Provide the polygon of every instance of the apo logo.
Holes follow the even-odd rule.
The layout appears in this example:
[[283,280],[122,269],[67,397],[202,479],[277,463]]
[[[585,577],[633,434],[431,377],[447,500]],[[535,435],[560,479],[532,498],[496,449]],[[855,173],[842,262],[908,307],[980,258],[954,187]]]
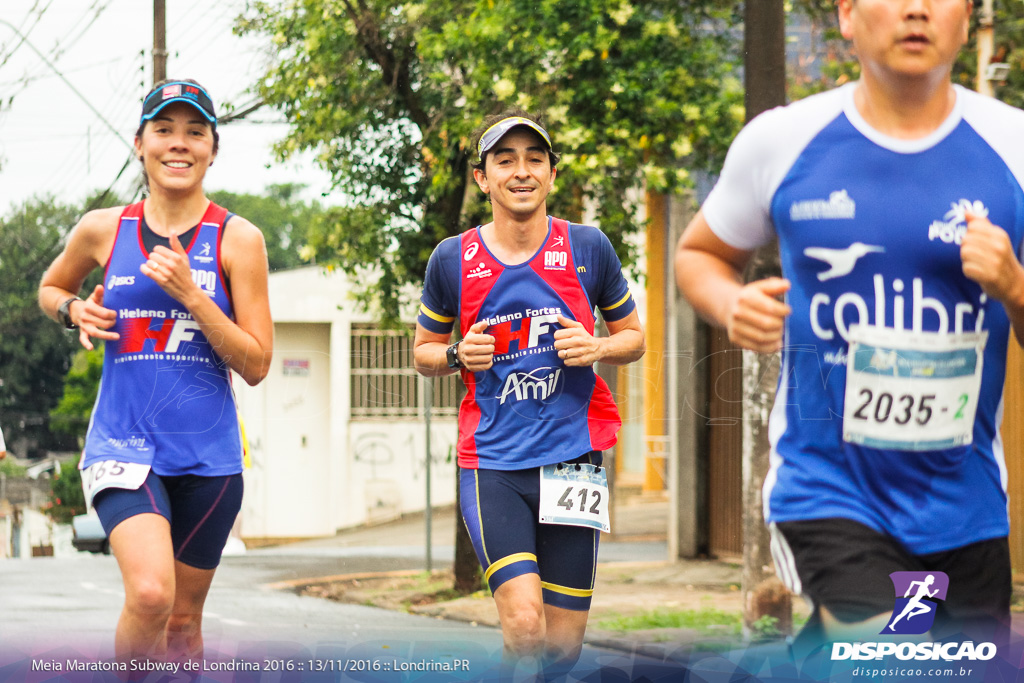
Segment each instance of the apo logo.
[[971,213],[976,217],[987,217],[989,212],[981,200],[973,201],[961,198],[959,201],[951,203],[951,208],[941,219],[933,221],[928,228],[928,241],[940,240],[946,243],[953,243],[960,245],[967,229],[967,212]]
[[568,259],[568,254],[564,251],[546,251],[544,254],[544,270],[563,270],[567,267]]
[[934,622],[937,605],[936,600],[945,600],[947,595],[949,579],[946,573],[937,571],[925,572],[902,571],[890,573],[890,578],[893,582],[896,596],[892,617],[880,633],[885,634],[897,634],[920,635],[929,631]]
[[464,260],[469,261],[473,259],[477,253],[479,249],[479,242],[472,242],[467,248],[464,253]]
[[135,276],[119,276],[113,275],[107,280],[106,288],[108,291],[118,286],[134,285],[135,280]]
[[193,280],[207,295],[214,296],[216,292],[216,286],[217,276],[216,272],[209,270],[190,269]]

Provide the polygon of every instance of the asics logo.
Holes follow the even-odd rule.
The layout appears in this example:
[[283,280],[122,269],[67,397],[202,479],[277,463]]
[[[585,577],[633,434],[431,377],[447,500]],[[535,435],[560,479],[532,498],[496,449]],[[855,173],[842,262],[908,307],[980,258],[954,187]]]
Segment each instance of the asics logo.
[[107,282],[106,289],[110,290],[117,286],[133,285],[135,280],[135,276],[120,276],[112,275]]

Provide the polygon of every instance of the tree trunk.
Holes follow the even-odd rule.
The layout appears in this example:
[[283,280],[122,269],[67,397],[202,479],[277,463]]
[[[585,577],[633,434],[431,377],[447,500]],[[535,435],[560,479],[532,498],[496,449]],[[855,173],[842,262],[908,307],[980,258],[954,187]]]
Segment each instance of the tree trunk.
[[[744,558],[742,583],[744,602],[744,631],[749,636],[765,635],[773,632],[785,634],[792,631],[792,612],[791,597],[774,574],[770,552],[769,536],[763,520],[761,489],[769,464],[768,418],[774,398],[778,375],[778,355],[744,351],[743,386],[744,405],[742,454]],[[785,14],[783,0],[748,0],[745,4],[745,105],[747,121],[768,109],[785,104]],[[747,275],[748,281],[780,274],[777,246],[773,244],[761,249],[756,255]]]

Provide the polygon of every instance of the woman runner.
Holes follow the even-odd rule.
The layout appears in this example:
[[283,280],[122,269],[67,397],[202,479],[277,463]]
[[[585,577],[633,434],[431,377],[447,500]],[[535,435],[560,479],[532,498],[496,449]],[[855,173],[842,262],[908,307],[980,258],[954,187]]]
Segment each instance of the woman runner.
[[[214,104],[205,89],[193,80],[171,80],[158,83],[145,99],[134,145],[149,187],[149,198],[134,205],[90,211],[71,232],[65,248],[44,274],[38,295],[41,309],[69,329],[77,329],[82,346],[93,349],[92,338],[105,340],[103,375],[80,464],[87,500],[100,516],[122,573],[126,598],[116,631],[115,650],[119,661],[144,658],[202,658],[201,622],[204,603],[242,497],[242,443],[229,371],[233,370],[252,386],[267,376],[274,337],[268,298],[266,246],[259,228],[207,200],[202,183],[217,154],[219,138]],[[103,280],[84,301],[77,296],[86,277],[96,268],[105,268]]]

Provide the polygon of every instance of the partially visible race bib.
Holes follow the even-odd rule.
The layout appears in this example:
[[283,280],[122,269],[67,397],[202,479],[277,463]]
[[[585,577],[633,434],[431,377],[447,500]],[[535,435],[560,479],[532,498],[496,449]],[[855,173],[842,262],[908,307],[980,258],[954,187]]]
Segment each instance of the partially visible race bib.
[[988,332],[955,334],[917,333],[854,324],[850,329],[843,425],[843,441],[873,448],[918,452],[950,448],[972,443],[975,417],[980,392],[984,349]]
[[540,492],[539,519],[540,523],[589,527],[606,532],[610,531],[607,476],[604,467],[587,464],[561,463],[540,468]]
[[87,509],[92,509],[92,502],[97,493],[108,488],[118,488],[130,490],[136,490],[145,482],[152,466],[135,463],[126,463],[110,460],[95,463],[82,471],[81,476],[86,501]]

